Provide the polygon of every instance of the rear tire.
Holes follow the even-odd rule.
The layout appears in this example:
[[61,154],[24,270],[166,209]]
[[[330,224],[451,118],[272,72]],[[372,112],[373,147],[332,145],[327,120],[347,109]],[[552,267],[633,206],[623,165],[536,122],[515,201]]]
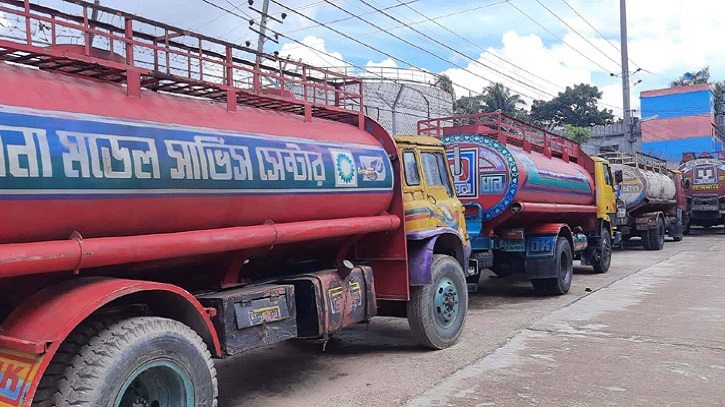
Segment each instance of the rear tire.
[[657,219],[657,224],[655,229],[648,230],[646,234],[643,234],[643,238],[644,246],[645,250],[660,250],[664,247],[665,233],[665,226],[663,220],[660,218]]
[[157,317],[134,317],[126,319],[96,319],[85,322],[73,331],[64,342],[48,368],[48,374],[44,375],[33,403],[34,407],[106,406],[125,407],[140,405],[163,407],[192,407],[196,406],[215,407],[217,403],[217,386],[216,371],[209,352],[202,340],[191,328],[175,320]]
[[606,228],[602,228],[601,233],[602,240],[601,247],[595,255],[592,264],[594,272],[599,273],[606,273],[610,267],[611,261],[612,252],[611,235],[608,228],[604,227]]
[[532,284],[537,292],[548,295],[562,295],[567,293],[570,288],[573,276],[573,259],[571,246],[568,240],[562,236],[557,238],[555,257],[554,261],[557,273],[557,277],[548,279],[537,279],[531,280]]
[[454,344],[462,332],[467,311],[468,297],[466,282],[461,265],[452,257],[447,255],[435,254],[433,260],[431,268],[432,280],[431,284],[411,287],[410,298],[407,307],[407,311],[409,326],[420,343],[425,346],[434,349],[444,349]]

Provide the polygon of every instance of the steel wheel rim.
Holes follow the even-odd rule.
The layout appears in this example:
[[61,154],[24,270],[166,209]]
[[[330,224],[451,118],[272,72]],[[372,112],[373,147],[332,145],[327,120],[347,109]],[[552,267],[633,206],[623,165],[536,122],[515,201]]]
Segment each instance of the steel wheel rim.
[[450,327],[455,321],[458,315],[460,302],[460,297],[457,289],[451,278],[443,278],[435,288],[434,301],[434,311],[436,320],[441,327]]
[[187,372],[176,363],[169,360],[157,360],[143,365],[138,368],[128,377],[115,400],[114,407],[192,407],[194,402],[192,381]]

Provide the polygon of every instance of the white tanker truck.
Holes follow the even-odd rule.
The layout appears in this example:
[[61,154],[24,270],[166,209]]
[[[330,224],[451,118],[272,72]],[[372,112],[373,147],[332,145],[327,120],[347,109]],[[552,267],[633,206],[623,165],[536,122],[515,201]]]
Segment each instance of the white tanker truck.
[[621,233],[622,240],[626,241],[635,236],[639,236],[645,250],[662,250],[666,235],[672,237],[674,241],[682,240],[685,225],[684,210],[686,204],[679,172],[668,169],[664,160],[641,153],[613,153],[603,155],[610,163],[612,169],[621,181],[618,195],[620,199],[615,230]]

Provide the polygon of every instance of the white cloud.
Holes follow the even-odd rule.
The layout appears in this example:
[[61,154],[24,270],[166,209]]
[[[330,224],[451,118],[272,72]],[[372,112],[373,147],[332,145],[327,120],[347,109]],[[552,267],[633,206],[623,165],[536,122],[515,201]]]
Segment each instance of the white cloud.
[[314,66],[321,67],[348,67],[351,65],[342,62],[343,58],[342,54],[338,52],[333,52],[326,49],[325,40],[315,36],[310,35],[305,37],[301,42],[305,46],[295,43],[285,43],[279,52],[283,57],[295,60],[299,60],[304,63]]

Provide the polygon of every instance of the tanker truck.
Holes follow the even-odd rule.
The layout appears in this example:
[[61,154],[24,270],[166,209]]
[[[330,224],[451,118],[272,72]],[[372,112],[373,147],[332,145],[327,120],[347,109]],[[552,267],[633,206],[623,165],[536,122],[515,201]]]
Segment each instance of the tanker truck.
[[[418,133],[439,138],[447,147],[449,161],[453,169],[456,194],[467,208],[466,222],[472,245],[472,258],[480,268],[489,268],[499,276],[508,276],[515,272],[525,272],[536,290],[551,294],[566,294],[572,281],[574,257],[579,257],[583,265],[591,265],[595,272],[603,273],[609,270],[612,247],[612,232],[616,210],[615,183],[608,164],[605,160],[588,156],[581,149],[579,144],[501,113],[495,112],[425,120],[418,123]],[[477,284],[480,274],[468,278],[469,284]]]
[[682,241],[685,221],[684,211],[685,205],[681,174],[666,167],[666,161],[653,156],[641,153],[608,153],[600,156],[608,160],[617,177],[622,177],[618,196],[624,204],[619,208],[616,223],[616,231],[621,233],[623,242],[638,235],[645,250],[662,250],[666,234],[676,241]]
[[682,173],[686,196],[686,215],[687,221],[685,230],[689,233],[690,225],[700,226],[707,228],[720,224],[725,225],[725,151],[715,151],[713,152],[703,152],[698,155],[692,152],[683,153],[681,164],[679,169]]
[[[116,10],[80,1],[65,2],[63,12],[24,1],[0,0],[0,12],[13,28],[0,38],[0,381],[0,406],[182,406],[216,406],[218,390],[213,360],[292,338],[317,338],[325,341],[341,328],[381,315],[406,316],[414,336],[427,348],[440,349],[453,345],[462,331],[467,308],[466,277],[476,271],[469,267],[470,244],[465,229],[464,210],[455,195],[444,146],[434,138],[410,136],[391,137],[381,126],[364,116],[361,80],[269,55]],[[97,9],[106,20],[91,19]]]

